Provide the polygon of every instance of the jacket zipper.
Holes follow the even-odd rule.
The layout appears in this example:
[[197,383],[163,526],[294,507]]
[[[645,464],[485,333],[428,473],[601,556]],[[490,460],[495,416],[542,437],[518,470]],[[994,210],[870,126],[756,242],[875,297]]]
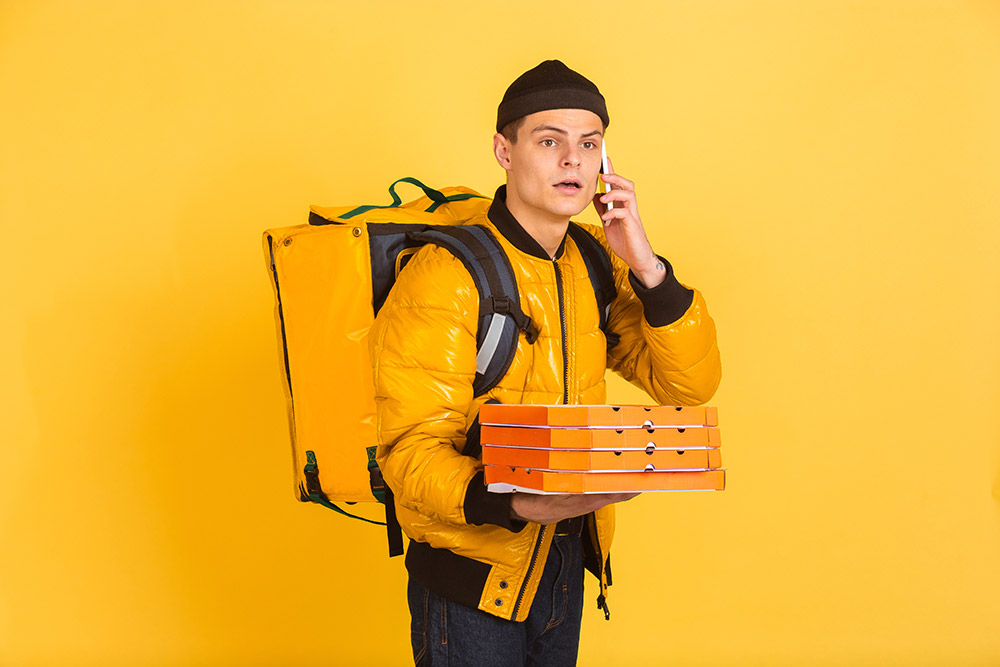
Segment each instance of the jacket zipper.
[[555,272],[560,315],[562,343],[563,377],[563,404],[568,404],[568,380],[569,382],[568,367],[567,332],[564,304],[564,297],[563,284],[560,267],[554,259],[553,262]]
[[541,545],[542,545],[545,533],[548,526],[542,525],[536,542],[525,578],[517,597],[511,617],[511,621],[516,621],[517,614],[527,587],[536,564]]
[[[563,375],[563,404],[568,404],[568,384],[569,380],[568,367],[567,332],[564,304],[564,297],[562,277],[558,263],[553,259],[555,271],[559,304],[562,341]],[[597,527],[596,513],[592,513],[594,541],[600,566],[600,574],[599,578],[601,590],[597,600],[599,609],[603,610],[606,620],[610,620],[610,611],[606,602],[605,589],[605,562],[600,543]],[[536,552],[529,567],[529,576],[534,563],[534,559],[537,554],[537,548],[540,544],[536,545]],[[515,613],[520,601],[520,595],[515,606]]]
[[606,602],[605,589],[605,576],[606,570],[604,556],[602,552],[597,526],[596,512],[589,515],[593,520],[593,529],[594,543],[596,548],[600,570],[599,578],[600,592],[597,601],[598,608],[604,611],[606,620],[610,620],[610,611]]
[[[562,343],[563,375],[563,404],[568,404],[568,364],[567,337],[563,286],[561,272],[557,261],[553,260],[556,279],[560,319]],[[545,533],[548,526],[543,525],[538,536],[524,581],[520,590],[510,620],[515,621],[525,592],[536,564],[540,549],[543,542]],[[595,523],[595,536],[596,534],[596,521]]]

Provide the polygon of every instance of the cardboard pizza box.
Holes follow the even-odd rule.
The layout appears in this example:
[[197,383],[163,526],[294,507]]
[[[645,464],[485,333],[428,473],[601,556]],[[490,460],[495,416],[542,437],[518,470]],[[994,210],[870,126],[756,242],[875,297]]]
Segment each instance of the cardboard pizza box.
[[649,465],[658,470],[683,469],[716,469],[721,467],[721,454],[718,448],[665,448],[606,450],[582,450],[493,446],[484,444],[482,458],[485,465],[501,465],[561,471],[582,471],[645,470]]
[[718,426],[717,408],[708,407],[580,405],[522,405],[484,404],[479,413],[480,423],[484,425],[514,425],[544,427],[551,426],[586,428],[641,428]]
[[717,427],[658,428],[652,429],[638,428],[603,428],[597,429],[500,426],[484,425],[481,429],[481,442],[485,445],[567,448],[572,449],[606,449],[619,450],[628,448],[691,447],[721,447],[721,434]]
[[656,471],[572,472],[541,470],[520,467],[487,465],[485,469],[485,478],[491,492],[523,492],[549,494],[639,492],[661,491],[725,490],[725,470]]

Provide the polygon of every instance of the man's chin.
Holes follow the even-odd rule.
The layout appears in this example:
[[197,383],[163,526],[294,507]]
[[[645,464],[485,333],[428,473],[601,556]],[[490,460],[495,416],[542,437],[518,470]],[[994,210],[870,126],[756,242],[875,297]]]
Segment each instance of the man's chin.
[[575,217],[584,211],[592,204],[593,194],[589,197],[581,196],[580,200],[574,198],[565,202],[562,213],[571,217]]
[[551,202],[551,211],[560,215],[575,216],[579,214],[583,211],[592,203],[593,197],[593,193],[587,194],[584,190],[573,196],[561,196],[557,199]]
[[592,203],[593,197],[593,192],[586,194],[582,192],[575,196],[563,196],[556,198],[543,198],[535,199],[530,206],[544,216],[555,218],[572,218],[577,216],[587,209]]

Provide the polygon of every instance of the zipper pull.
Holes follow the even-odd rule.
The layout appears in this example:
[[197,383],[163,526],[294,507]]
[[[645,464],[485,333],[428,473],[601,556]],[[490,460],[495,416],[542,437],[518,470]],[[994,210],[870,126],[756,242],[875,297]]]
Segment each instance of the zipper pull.
[[604,595],[600,594],[597,599],[598,608],[603,610],[605,615],[605,620],[610,620],[610,612]]

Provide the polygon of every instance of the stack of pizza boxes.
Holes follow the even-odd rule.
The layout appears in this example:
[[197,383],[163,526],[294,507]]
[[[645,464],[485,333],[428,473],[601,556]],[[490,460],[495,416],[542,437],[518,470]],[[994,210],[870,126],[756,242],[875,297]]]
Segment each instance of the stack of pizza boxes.
[[716,407],[641,406],[517,405],[485,404],[480,410],[481,436],[486,483],[493,492],[525,492],[550,494],[698,490],[724,490],[725,470],[721,468],[720,437]]

